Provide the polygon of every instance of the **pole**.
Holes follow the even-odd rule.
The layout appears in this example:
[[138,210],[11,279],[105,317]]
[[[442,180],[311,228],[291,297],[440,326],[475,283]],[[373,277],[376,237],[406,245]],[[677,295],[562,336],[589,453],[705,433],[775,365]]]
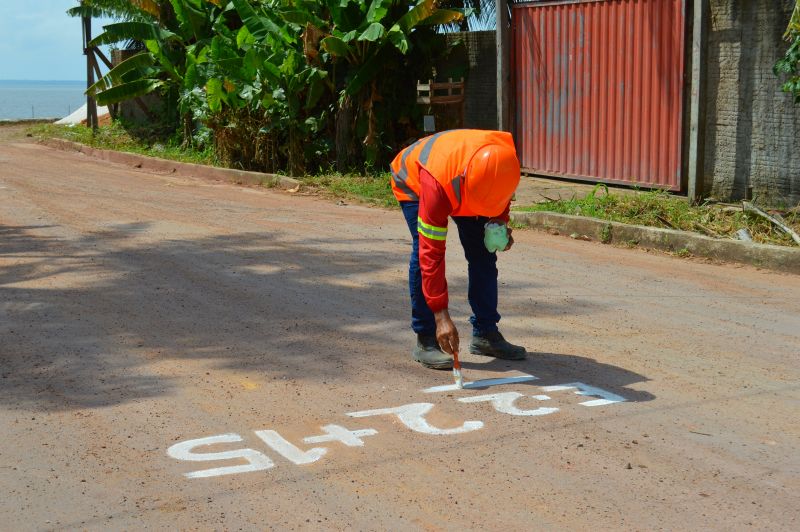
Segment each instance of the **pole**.
[[687,192],[688,200],[692,203],[696,203],[703,199],[704,191],[704,175],[705,155],[704,151],[706,119],[705,111],[706,81],[708,0],[694,0],[693,7],[692,59],[691,68],[690,121],[688,156],[688,181]]
[[[91,17],[85,15],[82,19],[83,23],[83,27],[84,55],[86,55],[87,65],[87,89],[94,84],[94,74],[92,58],[93,53],[89,44],[91,40]],[[87,125],[92,128],[93,132],[97,130],[98,125],[96,104],[94,98],[87,94]]]
[[511,90],[510,83],[511,79],[510,72],[510,49],[511,38],[508,4],[508,0],[495,0],[496,12],[496,38],[497,72],[496,76],[497,84],[497,114],[498,130],[511,131],[510,114]]

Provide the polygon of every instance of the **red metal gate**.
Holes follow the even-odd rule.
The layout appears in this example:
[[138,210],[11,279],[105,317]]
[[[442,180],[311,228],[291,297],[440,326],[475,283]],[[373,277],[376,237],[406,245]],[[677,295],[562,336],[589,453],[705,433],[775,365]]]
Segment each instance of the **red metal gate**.
[[684,77],[684,58],[685,0],[564,0],[515,4],[512,10],[513,73],[515,78],[514,117],[516,140],[522,168],[532,173],[673,190],[681,189],[681,154]]

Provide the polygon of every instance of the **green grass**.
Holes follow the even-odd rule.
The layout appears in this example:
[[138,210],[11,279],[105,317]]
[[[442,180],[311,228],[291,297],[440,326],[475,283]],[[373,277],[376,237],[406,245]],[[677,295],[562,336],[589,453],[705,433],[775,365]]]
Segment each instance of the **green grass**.
[[[158,141],[133,135],[118,122],[100,127],[95,135],[85,126],[60,126],[52,124],[42,124],[31,126],[27,131],[39,139],[56,138],[68,140],[99,148],[134,153],[178,161],[215,166],[221,166],[211,150],[200,151],[182,148],[178,140],[170,139]],[[331,196],[386,207],[397,207],[398,205],[392,193],[389,174],[385,172],[367,175],[343,174],[332,171],[300,178],[304,187]]]
[[[591,193],[583,198],[545,202],[530,206],[513,207],[515,211],[543,211],[582,216],[637,225],[692,231],[714,237],[733,237],[739,229],[748,228],[755,242],[794,246],[791,237],[778,229],[767,220],[730,205],[706,204],[692,207],[686,200],[663,191],[652,191],[633,194],[619,194],[609,193],[608,188],[601,184],[595,187]],[[786,213],[784,221],[797,232],[800,232],[800,214],[796,213]]]
[[91,129],[79,125],[71,127],[52,124],[44,124],[32,126],[27,132],[40,139],[49,138],[57,138],[77,142],[98,148],[134,153],[182,162],[194,163],[215,166],[219,166],[211,149],[200,151],[192,149],[183,149],[176,138],[162,139],[136,138],[118,122],[98,127],[97,133],[93,135]]
[[322,174],[300,178],[304,186],[323,191],[335,197],[356,200],[383,207],[392,207],[396,208],[398,204],[392,192],[389,172],[368,175],[350,174],[344,174],[332,172]]

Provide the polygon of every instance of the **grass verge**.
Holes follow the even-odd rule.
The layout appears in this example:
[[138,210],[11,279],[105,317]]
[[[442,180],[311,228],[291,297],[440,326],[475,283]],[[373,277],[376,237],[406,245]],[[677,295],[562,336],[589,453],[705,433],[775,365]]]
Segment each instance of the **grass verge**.
[[[49,123],[33,125],[26,131],[38,139],[57,138],[76,142],[98,148],[139,154],[182,162],[186,162],[214,166],[221,166],[211,149],[203,151],[182,148],[178,140],[157,140],[135,137],[118,122],[113,122],[109,125],[100,126],[95,136],[86,126],[60,126]],[[317,175],[301,177],[300,180],[306,189],[317,194],[366,203],[383,207],[397,207],[397,203],[392,194],[389,173],[380,173],[365,175],[326,172]]]
[[[608,188],[602,184],[595,187],[591,193],[583,198],[543,202],[535,205],[514,207],[514,211],[543,211],[582,216],[630,224],[695,232],[718,238],[735,238],[738,231],[746,228],[754,242],[778,245],[796,246],[791,237],[767,220],[736,205],[709,203],[693,207],[683,198],[676,197],[662,191],[651,191],[634,194],[610,194]],[[796,210],[770,210],[770,214],[782,215],[784,222],[796,232],[800,232],[800,213]]]
[[337,198],[349,199],[383,207],[397,208],[398,204],[392,192],[389,172],[383,173],[366,175],[350,174],[344,174],[333,172],[323,174],[305,177],[300,179],[303,185],[321,193],[330,195]]
[[157,140],[135,137],[121,125],[117,122],[98,127],[97,133],[93,135],[91,129],[84,126],[66,126],[51,124],[42,124],[31,126],[27,132],[39,139],[52,138],[57,138],[80,143],[97,148],[139,154],[182,162],[219,166],[212,150],[208,149],[201,151],[191,148],[187,149],[182,147],[177,139],[173,138]]

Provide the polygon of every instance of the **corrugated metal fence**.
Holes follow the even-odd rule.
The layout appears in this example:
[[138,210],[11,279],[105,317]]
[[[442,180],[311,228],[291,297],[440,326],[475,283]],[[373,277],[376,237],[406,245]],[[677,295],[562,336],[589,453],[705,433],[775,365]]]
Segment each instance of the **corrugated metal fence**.
[[512,8],[513,71],[515,78],[515,132],[522,167],[533,173],[676,190],[681,188],[681,155],[684,73],[685,0],[567,0],[516,4]]

